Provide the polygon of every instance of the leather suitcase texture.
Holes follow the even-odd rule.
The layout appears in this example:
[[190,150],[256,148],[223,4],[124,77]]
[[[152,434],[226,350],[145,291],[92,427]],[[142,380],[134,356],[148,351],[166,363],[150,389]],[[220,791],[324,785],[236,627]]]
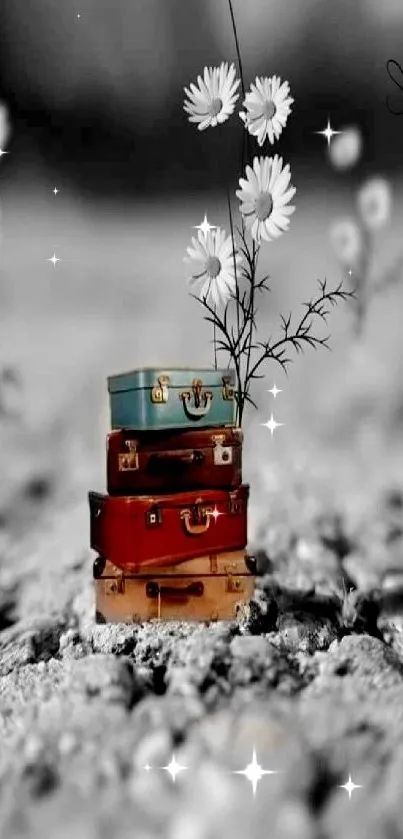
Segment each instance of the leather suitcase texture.
[[247,543],[247,505],[249,494],[249,485],[243,485],[233,490],[220,489],[174,493],[161,495],[113,496],[89,492],[90,518],[90,545],[96,552],[126,572],[137,573],[154,566],[169,566],[205,554],[244,549]]
[[94,563],[96,622],[100,623],[111,622],[131,623],[154,619],[184,621],[202,621],[233,620],[243,612],[254,593],[254,560],[242,551],[235,551],[204,556],[169,567],[155,568],[151,571],[134,576],[125,574],[110,563],[99,556]]
[[236,409],[235,394],[235,375],[233,371],[225,370],[180,368],[172,369],[144,368],[108,377],[108,388],[110,399],[111,429],[157,430],[217,426],[234,426]]
[[237,487],[242,483],[242,447],[243,435],[240,428],[228,428],[216,429],[211,428],[195,430],[146,432],[136,432],[116,429],[107,435],[107,489],[109,494],[136,494],[140,492],[165,492],[192,489]]

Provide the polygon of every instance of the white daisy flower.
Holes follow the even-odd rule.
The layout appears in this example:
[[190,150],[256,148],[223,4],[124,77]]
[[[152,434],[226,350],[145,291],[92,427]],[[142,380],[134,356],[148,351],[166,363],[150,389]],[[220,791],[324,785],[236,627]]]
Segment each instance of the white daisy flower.
[[356,222],[351,219],[346,218],[337,221],[330,227],[330,238],[335,252],[341,263],[346,266],[356,266],[362,254],[363,246],[362,237],[360,229]]
[[346,170],[353,167],[358,161],[361,155],[362,149],[362,137],[361,133],[357,127],[353,126],[342,129],[341,133],[334,137],[328,147],[328,155],[331,163],[335,169],[342,170]]
[[[200,299],[206,299],[207,303],[212,303],[217,307],[222,303],[226,302],[231,293],[236,291],[236,283],[234,265],[234,251],[231,237],[226,237],[225,231],[218,227],[214,230],[204,233],[199,229],[197,239],[193,236],[191,240],[192,246],[187,248],[188,257],[184,258],[186,262],[195,264],[195,270],[188,282],[199,295]],[[236,268],[240,265],[241,257],[235,253]]]
[[256,77],[256,82],[251,84],[250,90],[246,95],[243,105],[247,110],[239,114],[250,134],[256,137],[261,147],[267,136],[271,144],[279,138],[291,112],[291,105],[295,100],[289,96],[290,90],[288,81],[281,83],[280,77],[272,76],[271,78],[263,77]]
[[369,179],[358,192],[357,198],[359,211],[361,217],[364,225],[367,229],[374,230],[383,227],[389,218],[391,213],[392,195],[390,186],[387,180],[380,177]]
[[197,79],[198,86],[190,83],[190,89],[184,88],[187,98],[184,104],[184,109],[187,113],[189,121],[197,123],[198,130],[203,130],[210,126],[214,127],[218,124],[224,123],[233,112],[238,95],[236,91],[240,83],[235,77],[236,73],[234,64],[221,63],[220,67],[204,67],[204,80],[199,75]]
[[288,163],[283,169],[283,159],[276,155],[272,157],[254,157],[253,168],[246,166],[246,179],[241,178],[239,182],[241,189],[235,192],[241,203],[240,208],[253,237],[257,241],[264,240],[269,241],[280,236],[289,229],[290,217],[295,210],[295,206],[287,206],[297,190],[290,183],[291,173]]

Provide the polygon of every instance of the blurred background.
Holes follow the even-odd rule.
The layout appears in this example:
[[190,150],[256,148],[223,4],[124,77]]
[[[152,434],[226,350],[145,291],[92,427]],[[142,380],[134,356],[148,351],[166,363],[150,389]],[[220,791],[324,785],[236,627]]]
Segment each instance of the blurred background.
[[[183,258],[193,230],[207,212],[210,223],[227,225],[226,187],[234,194],[239,174],[243,126],[236,113],[221,128],[198,132],[183,113],[183,90],[207,65],[237,60],[227,0],[76,0],[60,5],[48,0],[2,0],[0,7],[0,100],[8,109],[11,131],[0,165],[1,236],[0,253],[0,365],[17,372],[21,386],[7,385],[17,403],[17,417],[6,413],[0,421],[1,471],[0,507],[4,520],[22,529],[18,499],[23,498],[35,517],[45,497],[80,498],[85,507],[87,488],[103,488],[108,407],[106,375],[143,365],[212,365],[210,328],[202,320],[202,309],[188,295]],[[315,293],[317,280],[326,278],[332,287],[349,275],[331,248],[328,231],[335,219],[354,214],[356,189],[368,176],[386,175],[394,192],[391,218],[376,238],[375,274],[390,266],[402,247],[402,161],[403,119],[389,113],[385,98],[392,95],[396,110],[403,110],[403,96],[386,73],[387,60],[402,61],[403,6],[400,0],[349,0],[285,3],[281,0],[233,0],[247,88],[257,75],[277,75],[289,80],[295,103],[288,124],[275,148],[291,165],[297,208],[288,234],[264,248],[262,270],[269,271],[271,291],[260,309],[261,338],[277,333],[280,311],[300,316],[303,303]],[[351,307],[342,304],[329,316],[332,352],[309,350],[290,366],[288,377],[272,363],[254,390],[260,412],[249,411],[245,421],[245,477],[252,482],[251,536],[254,540],[268,509],[267,492],[283,504],[290,480],[324,487],[328,496],[348,511],[366,502],[371,487],[402,483],[403,349],[403,281],[373,300],[361,338],[354,337]],[[362,156],[353,168],[341,171],[330,163],[325,138],[314,133],[325,128],[328,117],[334,129],[355,125],[362,136]],[[272,413],[284,425],[272,436],[262,425]],[[275,383],[283,391],[275,400],[266,392]]]

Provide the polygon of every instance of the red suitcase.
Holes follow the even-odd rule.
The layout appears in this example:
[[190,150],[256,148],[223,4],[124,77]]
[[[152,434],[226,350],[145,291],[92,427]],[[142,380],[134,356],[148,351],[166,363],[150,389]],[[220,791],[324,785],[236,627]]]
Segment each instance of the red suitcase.
[[114,495],[179,491],[190,489],[236,487],[242,483],[241,463],[243,435],[241,429],[236,428],[210,429],[175,431],[139,432],[116,430],[107,435],[107,489],[109,494]]
[[114,565],[128,572],[138,573],[147,568],[171,565],[206,554],[232,551],[245,548],[247,541],[247,504],[249,493],[249,485],[243,485],[232,491],[218,489],[152,496],[109,496],[93,492],[89,492],[91,530],[90,535],[91,547]]

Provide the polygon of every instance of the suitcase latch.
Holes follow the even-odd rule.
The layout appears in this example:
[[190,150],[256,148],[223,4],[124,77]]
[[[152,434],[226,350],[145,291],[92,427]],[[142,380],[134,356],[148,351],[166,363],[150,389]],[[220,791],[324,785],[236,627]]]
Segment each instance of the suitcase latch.
[[162,510],[159,506],[155,505],[146,511],[146,524],[151,527],[158,526],[162,523]]
[[223,384],[222,391],[222,397],[224,401],[232,401],[234,398],[234,392],[233,381],[231,376],[224,376],[222,379]]
[[242,577],[232,576],[234,575],[229,574],[227,578],[227,590],[229,593],[242,592],[244,591],[244,586]]
[[138,470],[139,466],[138,459],[137,446],[137,442],[132,440],[126,440],[125,444],[129,452],[119,453],[118,458],[118,467],[119,471],[133,471]]
[[123,594],[125,590],[125,581],[123,575],[120,575],[115,578],[111,580],[105,580],[105,594],[108,595],[119,594]]
[[218,572],[218,565],[217,556],[216,554],[212,554],[209,558],[210,562],[210,573],[213,574],[217,574]]
[[238,496],[237,492],[229,492],[229,514],[239,514],[242,509],[242,502]]
[[158,384],[152,388],[150,396],[151,402],[156,404],[167,403],[169,394],[168,388],[169,376],[162,375],[157,378]]
[[214,465],[230,465],[232,462],[232,446],[224,446],[223,444],[225,440],[225,435],[221,434],[212,435],[212,440],[214,444],[213,455],[213,459]]

